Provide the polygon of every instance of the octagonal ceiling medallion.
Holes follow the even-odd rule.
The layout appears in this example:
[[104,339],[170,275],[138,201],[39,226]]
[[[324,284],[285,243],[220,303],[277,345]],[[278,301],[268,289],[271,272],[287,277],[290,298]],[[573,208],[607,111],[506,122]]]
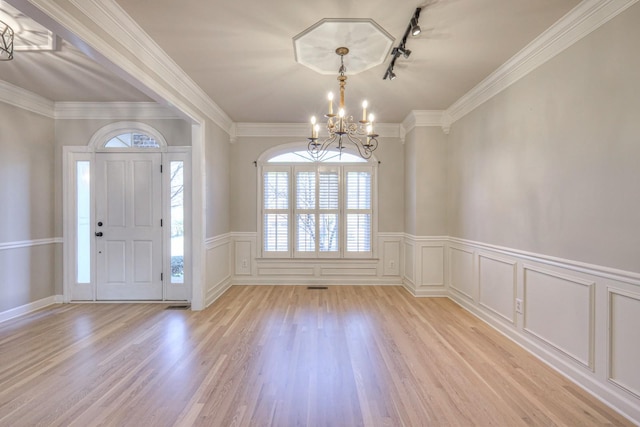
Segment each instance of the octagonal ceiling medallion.
[[344,59],[348,75],[354,75],[383,63],[390,53],[393,44],[395,39],[372,19],[323,19],[297,35],[293,38],[295,59],[299,63],[321,74],[336,74],[340,66],[340,58],[336,54],[336,48],[345,47],[349,49],[349,53]]

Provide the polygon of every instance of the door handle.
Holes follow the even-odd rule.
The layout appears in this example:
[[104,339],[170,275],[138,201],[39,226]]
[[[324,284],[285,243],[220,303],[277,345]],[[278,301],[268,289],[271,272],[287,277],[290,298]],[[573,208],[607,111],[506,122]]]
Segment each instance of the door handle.
[[100,237],[104,236],[103,235],[103,232],[99,231],[101,232],[97,232],[96,231],[95,236]]

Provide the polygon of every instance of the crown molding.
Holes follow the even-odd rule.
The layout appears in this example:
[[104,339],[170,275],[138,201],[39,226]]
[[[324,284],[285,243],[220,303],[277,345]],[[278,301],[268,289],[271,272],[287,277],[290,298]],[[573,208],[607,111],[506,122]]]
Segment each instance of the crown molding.
[[[284,137],[305,138],[309,137],[310,131],[310,124],[302,123],[248,123],[235,123],[233,136],[236,138],[243,137]],[[397,124],[379,123],[375,123],[375,130],[380,137],[391,138],[401,138],[401,125]],[[320,137],[327,137],[326,129],[320,129]]]
[[444,113],[444,123],[449,126],[482,104],[513,84],[610,20],[637,2],[639,0],[584,0],[476,86],[450,106]]
[[154,102],[55,102],[55,119],[112,119],[116,120],[141,119],[181,119],[183,118],[167,108]]
[[55,106],[54,102],[27,90],[14,85],[5,81],[0,80],[0,101],[31,112],[42,115],[49,118],[55,118]]
[[[85,0],[69,0],[73,5],[81,11],[103,30],[112,35],[131,52],[152,70],[166,84],[180,94],[226,132],[230,133],[233,121],[175,62],[115,1]],[[121,55],[117,55],[117,59],[127,59]],[[120,65],[122,61],[113,61]],[[175,100],[169,99],[170,103]],[[132,74],[137,78],[137,74]]]
[[448,126],[446,129],[443,120],[444,116],[444,112],[440,110],[412,110],[403,121],[401,125],[404,134],[408,133],[416,127],[442,127],[443,131],[448,134]]
[[[82,50],[121,77],[152,98],[175,109],[189,119],[199,122],[209,119],[228,133],[232,126],[232,119],[210,99],[206,94],[113,0],[70,0],[64,3],[53,0],[11,0],[20,4],[19,9],[40,18],[58,34],[71,41]],[[112,38],[102,37],[103,33],[109,34]],[[100,33],[94,29],[100,27]]]

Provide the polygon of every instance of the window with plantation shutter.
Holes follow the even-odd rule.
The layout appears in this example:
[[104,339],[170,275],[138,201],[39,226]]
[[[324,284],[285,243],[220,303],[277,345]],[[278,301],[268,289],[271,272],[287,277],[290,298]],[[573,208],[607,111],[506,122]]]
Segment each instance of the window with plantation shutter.
[[304,159],[296,161],[304,152],[293,151],[289,153],[279,153],[260,164],[262,211],[261,217],[262,253],[263,257],[308,258],[364,258],[373,256],[375,221],[375,182],[376,164],[352,155],[330,156],[322,162],[315,162]]
[[288,254],[289,248],[289,171],[266,171],[263,176],[263,182],[264,186],[263,190],[264,212],[263,236],[264,252],[284,253]]
[[372,175],[370,171],[364,170],[352,170],[346,172],[346,207],[345,211],[346,221],[346,251],[354,253],[371,253],[372,227]]

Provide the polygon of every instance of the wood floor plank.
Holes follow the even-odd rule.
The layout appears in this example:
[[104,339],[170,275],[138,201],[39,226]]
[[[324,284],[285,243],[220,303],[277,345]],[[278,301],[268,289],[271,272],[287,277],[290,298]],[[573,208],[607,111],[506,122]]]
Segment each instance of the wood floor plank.
[[0,426],[58,425],[97,426],[457,426],[532,426],[597,425],[630,426],[629,422],[454,303],[444,298],[417,299],[400,287],[331,286],[326,290],[312,290],[302,286],[234,286],[203,312],[168,310],[161,304],[72,304],[58,305],[0,324]]

